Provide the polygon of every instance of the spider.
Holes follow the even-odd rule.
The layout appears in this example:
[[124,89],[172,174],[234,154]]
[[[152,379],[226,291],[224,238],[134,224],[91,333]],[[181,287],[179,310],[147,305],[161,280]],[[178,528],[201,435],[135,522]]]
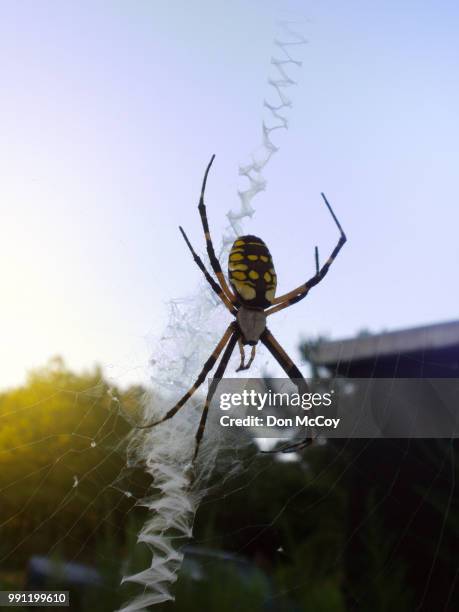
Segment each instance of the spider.
[[[179,228],[186,243],[196,263],[213,290],[236,320],[230,324],[203,367],[194,384],[183,396],[160,420],[137,428],[142,429],[151,428],[173,417],[185,404],[205,380],[223,351],[223,355],[209,387],[196,436],[193,463],[196,459],[204,432],[210,403],[222,378],[234,349],[238,343],[242,361],[236,371],[249,369],[255,357],[256,344],[260,341],[264,344],[301,393],[307,391],[308,386],[300,371],[267,327],[266,323],[267,317],[300,301],[308,294],[309,290],[322,280],[346,241],[346,237],[338,220],[324,194],[321,195],[340,233],[339,241],[323,266],[319,268],[318,247],[315,248],[316,274],[308,280],[282,296],[275,297],[277,278],[270,252],[262,239],[252,235],[238,236],[233,244],[229,256],[228,267],[229,287],[215,253],[209,228],[204,196],[208,175],[215,157],[213,154],[205,172],[198,207],[204,232],[209,260],[216,279],[209,273],[201,259],[194,250],[183,228]],[[306,446],[310,443],[309,439],[284,449],[284,452]],[[249,361],[245,364],[244,345],[252,346]]]

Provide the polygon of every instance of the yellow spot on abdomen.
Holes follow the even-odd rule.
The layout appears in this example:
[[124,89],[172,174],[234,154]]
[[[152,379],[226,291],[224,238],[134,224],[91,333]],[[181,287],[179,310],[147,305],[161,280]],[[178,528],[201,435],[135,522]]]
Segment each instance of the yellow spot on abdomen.
[[241,246],[245,244],[246,243],[242,240],[237,240],[234,244],[234,246]]
[[250,270],[248,274],[251,279],[255,280],[259,278],[259,273],[254,270]]
[[246,280],[247,277],[245,273],[241,271],[236,271],[232,273],[232,277],[238,280]]
[[240,264],[242,263],[236,264],[229,263],[229,265],[228,267],[230,271],[239,270],[247,270],[248,268],[249,267],[245,264]]
[[271,282],[272,278],[271,274],[269,272],[265,272],[263,277],[266,282]]
[[238,253],[233,253],[235,254],[231,254],[229,258],[232,261],[240,261],[244,259],[244,257],[242,254]]
[[266,301],[271,302],[274,300],[275,290],[276,289],[270,289],[265,292]]
[[266,262],[270,261],[268,260],[270,259],[266,256],[262,255],[260,257],[261,261]]
[[257,261],[258,259],[258,255],[248,255],[247,258],[252,261]]
[[256,297],[256,293],[254,288],[249,286],[245,283],[234,280],[233,284],[237,292],[243,299],[247,300],[251,300]]

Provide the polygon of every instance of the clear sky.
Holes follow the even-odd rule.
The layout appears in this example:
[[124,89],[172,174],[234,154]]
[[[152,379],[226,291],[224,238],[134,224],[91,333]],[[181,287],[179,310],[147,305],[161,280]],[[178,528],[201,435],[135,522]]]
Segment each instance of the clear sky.
[[326,280],[301,303],[279,314],[270,327],[296,357],[299,338],[325,333],[336,339],[365,328],[376,331],[458,318],[459,206],[457,191],[459,144],[459,5],[452,1],[329,1],[277,3],[260,1],[113,1],[3,0],[0,6],[0,53],[1,97],[0,130],[0,246],[1,290],[0,313],[0,389],[22,382],[27,370],[44,364],[51,355],[61,354],[74,369],[98,363],[120,384],[145,380],[156,337],[166,323],[166,300],[194,292],[200,276],[176,228],[183,223],[194,244],[202,250],[203,242],[196,206],[203,172],[212,152],[218,154],[209,180],[207,201],[212,230],[218,244],[228,209],[238,207],[236,190],[244,186],[236,171],[261,141],[262,98],[273,96],[267,83],[273,46],[277,6],[287,7],[310,20],[300,27],[310,43],[299,52],[304,62],[294,91],[289,130],[274,138],[281,149],[266,168],[267,190],[253,201],[257,212],[245,229],[263,237],[273,253],[282,293],[299,284],[314,272],[313,248],[318,243],[323,260],[339,237],[319,197],[324,190],[350,238]]

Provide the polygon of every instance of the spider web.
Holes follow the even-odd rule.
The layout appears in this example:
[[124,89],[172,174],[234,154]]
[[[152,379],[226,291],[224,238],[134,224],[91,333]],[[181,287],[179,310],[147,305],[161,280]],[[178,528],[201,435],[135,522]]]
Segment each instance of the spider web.
[[[298,581],[293,580],[286,588],[279,588],[270,600],[270,604],[285,609],[315,610],[322,601],[314,598],[315,581],[321,580],[328,590],[330,576],[340,576],[337,581],[342,582],[343,565],[351,553],[351,565],[356,565],[360,580],[357,588],[343,596],[342,607],[333,597],[334,609],[369,609],[376,605],[398,609],[429,611],[433,609],[448,611],[457,609],[459,590],[459,564],[455,552],[459,539],[457,526],[458,508],[457,484],[459,447],[456,439],[459,432],[454,430],[450,439],[347,439],[286,456],[293,462],[297,462],[304,474],[304,485],[290,487],[290,495],[283,493],[279,507],[266,522],[245,525],[225,534],[226,540],[242,542],[235,552],[253,556],[253,547],[271,538],[273,532],[282,531],[281,524],[290,522],[298,513],[305,519],[311,513],[316,521],[325,518],[326,546],[332,545],[329,552],[323,548],[315,549],[317,564],[306,565],[302,556]],[[273,481],[269,475],[273,465],[259,457],[254,459],[248,474],[222,496],[218,490],[204,502],[221,508],[223,500],[240,495],[241,490],[258,486],[261,491],[263,480],[268,480],[274,494],[279,481]],[[303,531],[294,532],[295,541],[279,538],[276,545],[279,559],[291,564],[297,548],[301,549],[301,536],[315,541],[306,526]],[[421,373],[432,368],[439,374],[439,368],[443,366],[443,376],[452,378],[457,370],[457,364],[440,364],[423,356],[417,360]],[[353,520],[341,538],[329,533],[335,504],[339,507],[339,513]],[[368,503],[355,512],[342,505],[343,485],[349,497],[365,498]],[[367,567],[358,564],[362,548],[370,548],[375,563]],[[195,535],[197,543],[206,546],[221,546],[222,535],[218,533],[209,540]],[[389,532],[388,525],[380,522],[382,512],[390,518],[395,508],[397,531]],[[410,553],[415,569],[405,566],[406,548]],[[397,352],[393,377],[395,381],[402,354]],[[405,404],[405,410],[416,412],[417,405]],[[368,537],[376,539],[369,546],[361,543]],[[419,562],[413,557],[413,549],[423,556]],[[379,467],[383,472],[382,477],[372,472]],[[319,523],[313,523],[313,530],[322,528]],[[378,378],[377,371],[369,375]],[[417,587],[413,593],[413,582]]]
[[[271,457],[258,456],[249,439],[217,438],[219,431],[210,422],[201,448],[198,480],[189,492],[186,468],[202,404],[202,394],[168,423],[138,439],[129,429],[142,418],[115,386],[96,372],[82,389],[58,376],[62,367],[57,365],[55,378],[42,382],[47,395],[22,401],[20,409],[1,404],[0,415],[2,479],[0,485],[0,566],[7,575],[10,565],[30,550],[70,561],[98,562],[106,569],[107,601],[111,595],[119,607],[119,573],[109,576],[114,551],[98,544],[98,536],[105,533],[122,542],[128,524],[131,544],[122,572],[137,585],[155,588],[124,608],[136,609],[171,598],[171,587],[182,559],[181,545],[191,537],[196,510],[216,506],[260,484],[277,462]],[[217,340],[225,325],[226,313],[203,282],[195,295],[170,301],[170,320],[155,354],[153,379],[156,393],[143,398],[147,418],[164,412],[192,381]],[[243,555],[300,507],[303,517],[323,509],[330,500],[334,503],[341,484],[354,470],[362,474],[361,459],[374,443],[369,440],[349,456],[352,441],[344,443],[319,469],[314,469],[314,451],[295,458],[305,473],[303,486],[283,489],[282,503],[267,520],[250,520],[224,532],[227,539],[243,534],[243,542],[235,549]],[[358,596],[362,602],[379,579],[392,577],[396,554],[415,527],[422,507],[436,503],[439,509],[432,546],[432,563],[425,577],[425,588],[414,609],[426,609],[433,578],[442,564],[441,549],[457,516],[456,474],[457,466],[453,443],[449,443],[434,466],[428,456],[419,461],[419,472],[429,471],[429,479],[416,504],[407,508],[404,528],[390,541],[387,556],[377,571],[368,576],[368,586]],[[239,171],[250,186],[240,192],[241,210],[230,212],[220,253],[222,257],[235,234],[242,232],[243,222],[253,215],[252,198],[267,186],[262,171],[277,149],[271,138],[275,131],[288,128],[283,112],[292,105],[284,90],[293,85],[287,69],[299,67],[299,62],[285,55],[305,40],[293,37],[289,43],[275,42],[280,58],[272,60],[273,72],[285,88],[271,86],[280,99],[265,101],[266,119],[262,126],[262,146]],[[400,495],[397,486],[413,445],[409,441],[397,456],[396,465],[387,487],[361,521],[328,555],[321,572],[331,574],[340,568],[348,546],[363,535],[380,508]],[[306,568],[297,579],[274,595],[279,600],[312,591]],[[458,574],[457,564],[438,601],[437,610],[454,609]],[[194,530],[196,544],[221,546],[220,537]],[[330,485],[312,500],[307,496],[325,473],[330,473]],[[434,493],[437,482],[447,480],[446,497],[435,502]],[[40,405],[46,401],[54,406],[52,415],[43,414],[43,427],[39,429]],[[289,541],[279,538],[279,556],[293,547]],[[64,420],[69,404],[73,406],[74,422]],[[209,480],[212,474],[220,476],[218,487]],[[243,468],[246,478],[236,481]],[[228,368],[234,371],[236,356]],[[14,433],[20,423],[20,438]]]
[[[219,429],[210,422],[204,441],[199,484],[184,495],[185,473],[176,471],[178,436],[193,436],[201,405],[197,399],[172,427],[165,423],[163,442],[158,447],[153,439],[140,440],[132,435],[129,425],[141,417],[131,400],[95,372],[88,377],[91,385],[75,389],[76,381],[65,381],[66,367],[56,362],[50,373],[33,375],[48,395],[14,409],[1,402],[0,418],[2,426],[0,504],[1,566],[3,574],[29,551],[68,561],[79,561],[99,565],[107,585],[104,606],[96,609],[116,609],[127,583],[119,590],[119,573],[109,574],[113,551],[97,542],[102,534],[121,543],[128,525],[131,541],[124,571],[140,574],[139,582],[162,574],[164,594],[157,588],[155,595],[165,601],[175,577],[174,564],[179,565],[182,558],[181,544],[190,539],[197,505],[206,514],[214,507],[221,513],[232,498],[246,498],[267,480],[278,505],[273,504],[268,515],[255,508],[253,517],[244,509],[244,521],[209,536],[199,521],[192,538],[197,546],[221,548],[223,542],[235,541],[234,553],[251,556],[254,548],[271,539],[273,532],[278,533],[276,545],[280,559],[295,552],[302,538],[292,544],[283,530],[300,511],[302,517],[331,515],[336,504],[345,517],[339,493],[352,474],[366,483],[365,461],[375,451],[383,454],[391,465],[385,485],[371,500],[371,504],[342,538],[330,538],[330,550],[320,549],[320,576],[340,573],[349,547],[370,534],[381,510],[394,505],[404,512],[401,528],[390,536],[384,531],[387,544],[378,566],[364,574],[366,586],[354,597],[363,605],[370,600],[378,583],[389,584],[398,570],[398,553],[421,527],[425,508],[434,508],[435,518],[430,527],[432,558],[425,572],[423,589],[412,609],[432,610],[432,591],[445,567],[445,546],[455,535],[457,512],[457,448],[453,441],[429,442],[419,454],[419,440],[394,441],[348,440],[288,457],[293,463],[277,462],[272,455],[261,456],[248,439],[226,437],[218,441]],[[317,570],[310,569],[273,594],[273,602],[284,602],[311,595],[311,576],[317,581]],[[453,575],[445,578],[443,591],[435,596],[441,610],[453,610],[457,595],[457,556],[452,568]],[[418,494],[409,506],[399,507],[402,484],[406,482],[406,469],[416,459]],[[286,475],[293,469],[301,469],[305,481],[300,487],[296,479],[278,495],[272,477]],[[160,561],[145,575],[140,567],[148,558],[150,547],[164,549],[168,565]],[[149,447],[151,479],[137,461],[138,452],[145,453],[144,444]],[[8,432],[20,422],[27,424],[17,444]],[[64,421],[69,404],[73,407],[73,423]],[[145,606],[152,603],[151,592],[139,597]],[[140,544],[136,544],[138,528],[143,524],[139,538]],[[422,365],[428,368],[431,362],[422,358]],[[126,453],[135,460],[126,462]],[[41,405],[48,406],[42,415]],[[209,481],[212,471],[216,480]],[[182,461],[188,460],[184,451]]]
[[[7,569],[12,562],[27,565],[31,552],[55,560],[56,564],[79,562],[94,564],[93,553],[108,588],[107,607],[112,596],[114,610],[125,599],[123,610],[138,610],[173,599],[171,589],[183,558],[182,546],[191,538],[196,511],[201,501],[214,487],[208,482],[214,472],[220,474],[219,489],[247,463],[246,450],[257,453],[249,436],[224,436],[209,423],[200,450],[196,476],[191,484],[189,465],[206,386],[170,421],[140,435],[132,427],[165,412],[191,384],[228,324],[228,314],[206,283],[201,281],[194,295],[170,300],[168,323],[156,345],[152,363],[152,390],[140,399],[136,388],[124,393],[98,370],[74,376],[58,358],[45,370],[31,373],[31,388],[36,384],[36,396],[30,402],[19,390],[11,406],[7,398],[0,406],[2,479],[0,483],[0,561],[5,584],[17,583],[18,577]],[[267,187],[262,171],[279,148],[273,141],[274,133],[288,129],[287,113],[293,104],[287,91],[296,84],[294,77],[302,63],[294,57],[307,40],[294,29],[295,22],[281,21],[278,28],[268,84],[269,94],[263,103],[264,113],[261,129],[261,145],[238,170],[245,184],[238,193],[240,208],[230,212],[218,255],[224,259],[235,236],[242,231],[243,223],[254,215],[253,198]],[[123,542],[127,525],[129,553],[121,569],[124,576],[120,590],[119,566],[116,570],[112,550],[103,546],[105,541]],[[228,369],[235,371],[237,358],[233,357]],[[28,585],[28,576],[22,575],[19,581]],[[263,367],[263,360],[258,357],[258,368]]]
[[[200,449],[197,465],[198,472],[190,481],[191,459],[198,419],[190,421],[183,409],[163,426],[148,431],[140,443],[136,438],[129,449],[130,461],[145,463],[161,496],[144,502],[152,514],[139,535],[139,541],[148,543],[154,551],[151,566],[144,571],[125,577],[124,581],[133,581],[145,587],[149,592],[129,603],[123,610],[129,612],[173,598],[169,585],[175,578],[184,555],[175,550],[177,537],[185,539],[191,536],[194,516],[199,503],[207,491],[206,484],[214,469],[229,474],[235,473],[240,465],[236,456],[231,457],[231,467],[216,433],[207,428],[206,438]],[[146,399],[146,421],[155,420],[180,398],[191,386],[197,374],[223,333],[222,314],[226,312],[207,284],[201,283],[196,294],[187,298],[172,300],[169,304],[169,320],[166,330],[159,343],[152,377],[155,387],[162,390],[162,397],[168,400],[161,405]],[[243,220],[252,217],[255,211],[251,203],[254,197],[267,186],[262,171],[278,148],[273,142],[271,134],[277,130],[287,130],[288,124],[284,111],[292,106],[292,101],[284,91],[297,83],[287,74],[288,67],[302,65],[289,54],[292,47],[305,44],[307,39],[291,28],[292,22],[283,21],[278,24],[280,33],[274,42],[281,56],[270,58],[275,73],[267,80],[276,95],[275,103],[264,102],[264,107],[269,110],[270,119],[262,121],[262,145],[252,154],[250,163],[239,168],[239,174],[248,180],[248,188],[238,191],[241,209],[227,213],[229,223],[222,240],[219,257],[224,260],[235,237],[241,233]],[[173,533],[172,539],[167,535],[169,531]],[[226,458],[220,466],[222,456]]]

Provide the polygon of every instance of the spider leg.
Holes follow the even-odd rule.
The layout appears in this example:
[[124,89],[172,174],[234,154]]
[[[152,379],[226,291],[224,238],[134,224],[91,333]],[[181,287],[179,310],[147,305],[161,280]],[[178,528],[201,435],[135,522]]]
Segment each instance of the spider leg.
[[211,237],[208,222],[206,208],[204,201],[204,195],[208,174],[215,157],[213,154],[206,170],[202,185],[200,200],[198,207],[206,241],[206,246],[211,266],[217,277],[224,293],[229,300],[234,303],[236,301],[236,297],[229,287],[222,271],[219,260],[216,256]]
[[160,420],[147,424],[148,425],[137,426],[137,429],[145,429],[153,427],[173,417],[178,412],[204,381],[208,373],[213,367],[219,356],[231,337],[235,332],[235,325],[233,322],[227,329],[225,333],[215,348],[211,355],[205,363],[201,372],[193,385],[177,403],[174,407],[169,410]]
[[230,301],[224,293],[221,287],[208,272],[204,264],[201,259],[194,250],[185,232],[181,226],[178,226],[186,243],[188,247],[192,254],[194,260],[200,269],[203,273],[206,279],[211,286],[213,290],[219,297],[223,302],[227,308],[234,316],[238,313]]
[[307,392],[309,388],[306,381],[298,368],[286,352],[278,342],[267,327],[261,335],[260,339],[262,342],[268,349],[290,379],[297,381],[295,384],[300,392]]
[[319,281],[311,283],[316,280],[317,276],[310,278],[307,284],[312,283],[307,290],[301,293],[296,295],[272,308],[266,311],[266,316],[269,316],[286,308],[302,300],[309,292],[310,288],[317,284]]
[[272,303],[278,305],[266,311],[266,315],[270,315],[283,309],[299,301],[305,297],[311,288],[318,284],[324,277],[341,249],[347,240],[346,236],[328,201],[322,192],[322,197],[340,232],[340,237],[338,242],[328,259],[322,267],[318,270],[318,250],[316,250],[316,274],[305,283],[291,291],[274,299]]
[[249,369],[254,360],[256,352],[256,345],[253,345],[251,351],[251,356],[246,366],[245,363],[245,357],[244,346],[241,338],[240,337],[238,341],[239,345],[239,348],[241,357],[241,361],[239,366],[236,370],[236,372],[247,370]]
[[[308,392],[308,385],[302,374],[298,368],[293,362],[286,352],[274,337],[267,327],[260,338],[262,342],[268,349],[279,364],[297,387],[300,394]],[[286,453],[305,448],[313,443],[312,435],[308,435],[305,439],[297,443],[291,444],[279,449],[272,451],[262,451],[265,453],[282,452]]]
[[239,337],[238,342],[239,347],[241,362],[240,360],[240,364],[236,371],[240,371],[240,370],[244,369],[245,365],[245,354],[242,339],[240,338]]
[[193,457],[193,464],[196,459],[205,428],[209,407],[218,385],[225,371],[232,353],[236,344],[240,332],[236,330],[229,341],[213,378],[212,379],[206,399],[198,429],[196,435],[195,451]]
[[253,345],[251,351],[251,355],[248,362],[246,367],[245,368],[245,369],[249,369],[255,358],[256,352],[256,345]]

